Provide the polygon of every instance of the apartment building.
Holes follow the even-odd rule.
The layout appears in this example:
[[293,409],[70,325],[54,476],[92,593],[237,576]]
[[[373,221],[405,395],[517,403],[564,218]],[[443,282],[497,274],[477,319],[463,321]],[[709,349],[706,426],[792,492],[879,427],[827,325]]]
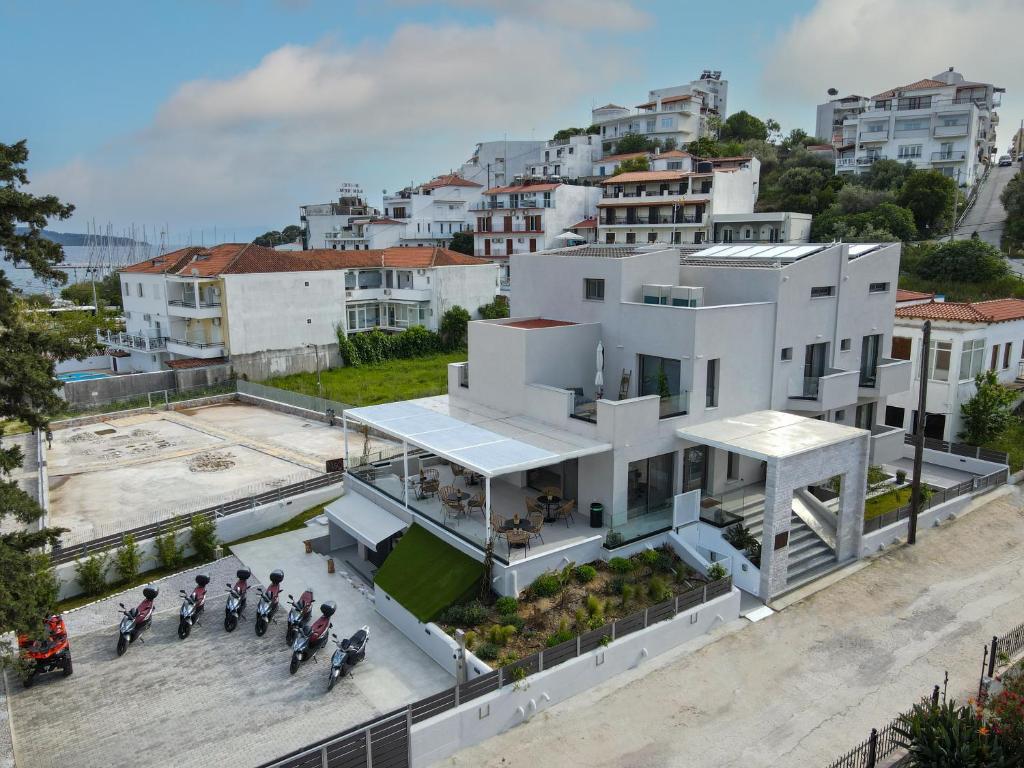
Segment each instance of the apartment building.
[[925,435],[938,440],[957,441],[963,426],[960,406],[972,398],[976,391],[975,376],[985,370],[994,371],[1002,384],[1024,392],[1024,299],[1002,299],[967,303],[936,301],[925,294],[903,291],[894,314],[892,357],[909,361],[913,364],[915,384],[912,391],[898,393],[888,400],[884,423],[914,433],[917,428],[918,385],[920,381],[924,321],[932,322],[927,385]]
[[831,146],[839,146],[843,144],[843,126],[847,119],[856,118],[870,106],[871,98],[854,94],[846,96],[832,99],[817,106],[815,137],[828,141]]
[[1005,89],[991,84],[968,81],[960,73],[950,69],[937,75],[885,91],[872,97],[870,105],[858,114],[851,114],[843,120],[841,141],[837,146],[836,173],[861,173],[877,160],[889,159],[913,163],[914,167],[937,170],[956,180],[959,186],[973,186],[996,150],[997,108]]
[[[448,395],[346,411],[348,421],[366,425],[400,445],[396,458],[364,466],[350,453],[350,491],[373,504],[330,520],[339,529],[394,533],[414,522],[478,560],[493,558],[493,587],[502,594],[516,594],[544,570],[669,544],[698,570],[723,561],[739,587],[767,599],[860,555],[867,466],[902,454],[903,430],[877,426],[884,398],[908,388],[911,364],[882,357],[890,342],[900,246],[892,243],[782,246],[718,246],[694,253],[671,247],[586,245],[512,257],[512,269],[531,289],[512,292],[510,319],[470,322],[468,362],[450,365]],[[543,537],[524,551],[487,543],[545,487],[585,509],[599,505],[587,524],[544,526]],[[480,475],[480,514],[454,515],[434,496],[414,492],[420,468],[438,473],[442,486],[468,470]],[[722,538],[722,529],[742,519],[764,544],[758,563],[745,558]],[[839,498],[829,510],[808,489],[841,475]]]
[[358,184],[344,183],[338,189],[339,196],[337,202],[300,206],[300,224],[303,229],[303,249],[327,248],[327,234],[335,232],[350,231],[353,220],[367,220],[378,215],[379,211],[367,204],[364,193]]
[[805,243],[809,241],[813,215],[796,212],[751,212],[749,213],[716,213],[712,220],[712,243]]
[[752,214],[759,190],[759,161],[752,157],[699,160],[684,152],[671,152],[654,157],[650,163],[655,170],[622,173],[601,181],[602,197],[598,203],[599,217],[598,241],[606,244],[663,243],[675,244],[708,242],[712,235],[711,219],[718,214],[737,213]]
[[556,177],[567,180],[576,180],[588,177],[592,174],[593,161],[600,152],[599,139],[591,134],[567,137],[566,139],[550,139],[540,151],[540,157],[526,168],[526,172],[529,176],[541,178]]
[[600,128],[600,138],[603,154],[614,154],[617,140],[627,135],[636,134],[652,139],[672,140],[677,148],[684,148],[688,143],[708,134],[707,119],[709,115],[717,115],[724,119],[727,115],[727,101],[728,81],[722,79],[720,71],[705,70],[698,79],[682,85],[649,91],[646,101],[636,106],[635,110],[615,104],[608,104],[592,110],[592,124]]
[[121,269],[126,330],[100,334],[100,341],[123,361],[120,370],[153,371],[182,364],[199,365],[230,360],[236,372],[259,378],[337,362],[337,331],[339,327],[351,334],[377,328],[393,332],[419,324],[435,331],[444,312],[458,304],[472,313],[495,298],[499,267],[482,260],[434,247],[404,247],[344,253],[329,249],[283,252],[248,244],[229,243],[210,247],[189,247]]
[[472,156],[457,170],[457,175],[466,180],[475,182],[486,188],[498,187],[511,184],[515,178],[526,175],[530,166],[536,164],[541,157],[547,142],[534,140],[503,140],[476,143]]

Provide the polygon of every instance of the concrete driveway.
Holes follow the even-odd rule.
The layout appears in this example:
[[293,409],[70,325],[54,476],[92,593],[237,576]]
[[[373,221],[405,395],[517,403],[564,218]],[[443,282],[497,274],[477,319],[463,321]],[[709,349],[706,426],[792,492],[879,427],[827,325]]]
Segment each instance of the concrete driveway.
[[301,555],[304,530],[238,547],[257,578],[266,583],[269,571],[278,566],[286,570],[285,589],[293,593],[312,582],[318,600],[333,599],[339,604],[334,627],[339,636],[369,622],[372,631],[367,657],[350,678],[326,693],[329,654],[289,675],[290,650],[284,641],[284,612],[263,638],[255,637],[252,620],[254,600],[250,600],[249,616],[232,635],[223,630],[224,574],[211,583],[205,619],[184,642],[177,638],[178,583],[161,590],[158,613],[143,643],[135,643],[121,659],[115,656],[117,614],[104,604],[102,609],[111,615],[108,627],[79,618],[70,623],[75,671],[71,677],[45,676],[27,691],[11,679],[9,687],[17,768],[170,765],[188,767],[249,768],[451,685],[452,677],[405,639],[395,640],[391,626],[382,626],[368,600],[341,576],[319,579],[314,571],[327,573],[320,555]]

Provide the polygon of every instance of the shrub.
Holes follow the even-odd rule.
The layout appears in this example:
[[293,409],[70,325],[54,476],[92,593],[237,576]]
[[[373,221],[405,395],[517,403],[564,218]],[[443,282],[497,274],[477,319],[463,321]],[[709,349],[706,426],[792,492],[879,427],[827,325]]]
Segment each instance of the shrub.
[[639,563],[650,571],[653,571],[659,562],[660,556],[659,552],[653,549],[647,549],[637,555],[636,557]]
[[896,480],[898,485],[902,485],[906,483],[907,479],[907,472],[901,469],[896,471]]
[[184,545],[178,543],[177,539],[178,527],[173,527],[164,534],[155,538],[155,543],[157,559],[161,567],[167,569],[175,568],[181,565],[184,560]]
[[366,364],[378,364],[393,359],[417,357],[428,355],[441,351],[442,347],[440,336],[421,326],[414,326],[395,334],[389,334],[377,329],[364,333],[360,333],[350,337],[346,335],[343,327],[339,326],[337,330],[339,353],[345,365],[356,367]]
[[588,625],[590,630],[599,629],[607,623],[604,615],[600,614],[591,617]]
[[191,518],[190,537],[190,542],[197,555],[204,560],[211,560],[215,558],[218,544],[215,521],[201,515],[195,515]]
[[608,565],[611,571],[619,575],[625,575],[631,573],[633,569],[633,564],[628,559],[620,557],[613,557],[608,561]]
[[501,619],[505,624],[505,626],[511,626],[518,632],[522,632],[527,622],[520,616],[516,614],[510,614],[512,615],[502,616]]
[[482,319],[499,319],[509,317],[509,305],[507,301],[504,297],[496,297],[494,301],[488,304],[483,305],[478,308],[478,313]]
[[472,630],[465,632],[464,639],[465,646],[467,650],[472,650],[478,640],[478,636],[476,632]]
[[473,601],[468,603],[449,606],[440,616],[440,621],[445,624],[466,627],[479,625],[487,619],[488,611],[479,601]]
[[620,532],[616,531],[610,531],[606,536],[605,544],[607,548],[612,549],[622,545],[624,538]]
[[582,584],[588,583],[592,581],[596,578],[597,572],[593,566],[587,565],[582,565],[575,568],[575,572],[574,574],[577,581]]
[[626,585],[626,579],[620,576],[617,576],[608,582],[606,590],[609,594],[620,595],[624,586]]
[[499,647],[504,647],[508,642],[512,635],[516,634],[516,627],[511,625],[504,626],[495,624],[490,627],[486,634],[486,638],[487,642]]
[[604,604],[594,595],[588,595],[586,599],[586,608],[587,612],[591,617],[599,614],[603,614],[604,610]]
[[515,597],[509,596],[503,596],[498,599],[495,604],[496,609],[500,615],[505,616],[514,615],[518,609],[518,602]]
[[654,566],[654,570],[666,573],[672,572],[675,567],[676,559],[674,555],[665,549],[654,550],[657,552],[657,559]]
[[467,310],[461,306],[455,305],[443,314],[439,325],[440,337],[445,348],[452,350],[463,348],[467,345],[468,324],[470,316]]
[[589,617],[587,611],[583,608],[578,608],[575,613],[575,620],[574,624],[576,629],[576,634],[581,634],[589,627]]
[[633,599],[635,592],[634,586],[627,584],[623,584],[620,592],[621,598],[621,605],[624,606]]
[[561,583],[558,575],[552,572],[546,572],[537,577],[530,587],[531,593],[538,597],[550,597],[556,595],[561,589]]
[[133,534],[125,534],[122,541],[122,546],[115,551],[113,565],[119,581],[127,584],[137,578],[141,567],[141,555]]
[[909,715],[904,715],[896,729],[901,745],[907,747],[910,768],[932,768],[948,766],[1000,766],[1013,765],[1012,747],[998,730],[988,727],[980,707],[963,706],[952,700],[935,706],[929,700],[917,704]]
[[996,279],[1007,274],[1009,267],[999,250],[983,241],[970,239],[944,243],[924,253],[916,269],[918,276],[927,279],[957,282],[982,283]]
[[105,553],[95,553],[82,560],[76,561],[75,569],[78,582],[85,594],[91,596],[101,595],[106,589],[106,574],[109,567],[109,555]]
[[473,653],[480,659],[484,661],[495,660],[498,656],[500,651],[499,647],[489,642],[483,642]]
[[713,562],[707,570],[707,578],[711,581],[717,581],[726,577],[727,572],[724,566],[718,562]]
[[652,577],[649,582],[648,587],[648,595],[653,602],[661,602],[668,599],[672,596],[672,592],[660,577]]
[[575,636],[568,627],[567,621],[563,619],[560,623],[558,631],[550,635],[545,644],[550,647],[572,640]]

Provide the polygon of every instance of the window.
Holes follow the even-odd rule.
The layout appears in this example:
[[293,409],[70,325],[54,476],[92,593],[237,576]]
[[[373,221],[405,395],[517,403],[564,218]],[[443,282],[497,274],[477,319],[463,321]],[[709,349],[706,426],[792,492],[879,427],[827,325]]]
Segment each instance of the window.
[[1003,369],[1007,369],[1010,367],[1010,363],[1012,347],[1012,343],[1009,342],[1004,345],[1003,360]]
[[913,145],[901,145],[898,149],[898,158],[902,159],[911,158],[920,158],[922,155],[922,144],[915,144]]
[[141,282],[137,284],[137,296],[139,297],[143,297],[143,285]]
[[667,170],[682,170],[682,161],[667,161]]
[[604,279],[584,278],[585,299],[589,300],[604,301]]
[[888,426],[902,428],[904,427],[905,413],[905,409],[901,407],[891,406],[887,406],[885,416],[885,425]]
[[645,132],[649,133],[653,133],[656,129],[656,119],[647,119],[645,122]]
[[997,344],[992,347],[989,369],[993,371],[997,370],[999,355],[999,346],[1001,346]]
[[609,232],[605,234],[606,241],[605,239],[606,244],[615,244],[615,232]]
[[707,361],[706,384],[706,408],[713,408],[718,406],[718,395],[719,375],[720,359],[712,359]]
[[870,430],[874,423],[874,402],[870,402],[863,405],[857,406],[855,414],[855,426],[861,429]]
[[636,240],[636,234],[632,232],[628,232],[630,233],[626,233],[626,244],[635,244]]
[[949,371],[952,343],[932,340],[930,346],[928,378],[933,381],[948,381],[949,377]]
[[123,295],[126,297],[130,296],[130,290],[129,285],[126,281],[123,286]]
[[647,242],[650,243],[656,243],[657,233],[653,232],[649,232],[647,235]]
[[904,97],[899,99],[898,104],[898,109],[903,110],[930,108],[933,96],[910,97]]
[[821,298],[834,296],[835,289],[834,286],[819,286],[815,287],[812,287],[810,293],[811,298]]
[[841,339],[840,344],[840,351],[849,351],[851,347],[851,339],[845,338],[846,339]]
[[[627,493],[627,518],[630,519],[653,513],[666,511],[671,509],[674,492],[674,478],[675,452],[632,462],[628,464]],[[665,519],[666,526],[670,525],[671,520]]]
[[673,121],[672,117],[661,117],[661,128],[673,128]]
[[976,375],[982,371],[984,363],[984,353],[985,341],[981,339],[966,340],[962,345],[959,379],[961,381],[969,381],[974,379]]
[[890,282],[876,282],[869,284],[869,293],[888,293],[890,289]]
[[780,358],[783,361],[791,361],[793,356],[793,347],[785,347],[787,348],[782,348]]
[[750,228],[746,228],[744,229],[744,233],[743,235],[744,239],[748,240],[752,239],[752,232]]
[[740,457],[738,453],[729,451],[727,457],[727,480],[736,480],[740,479],[739,474],[739,461]]
[[846,412],[843,408],[839,410],[835,411],[834,421],[837,423],[841,423],[845,421],[846,417]]
[[912,339],[908,337],[903,337],[893,336],[891,350],[891,358],[901,360],[911,360]]
[[722,233],[722,243],[733,243],[733,232],[731,228],[725,228]]

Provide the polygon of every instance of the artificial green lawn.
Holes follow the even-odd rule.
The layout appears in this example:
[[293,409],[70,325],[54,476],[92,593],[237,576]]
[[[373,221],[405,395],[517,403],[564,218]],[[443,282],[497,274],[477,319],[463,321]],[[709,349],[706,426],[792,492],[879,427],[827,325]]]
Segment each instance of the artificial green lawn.
[[231,553],[231,546],[273,536],[303,528],[306,522],[322,514],[325,507],[337,499],[332,499],[321,504],[304,511],[277,526],[255,534],[224,544],[225,555]]
[[906,505],[910,503],[911,488],[908,486],[900,489],[891,491],[866,499],[865,504],[864,519],[871,519]]
[[414,524],[401,538],[376,575],[374,582],[422,622],[429,621],[450,605],[473,592],[482,574],[482,564],[455,549],[420,526]]
[[[464,350],[415,358],[392,360],[381,364],[329,369],[321,373],[323,396],[328,399],[356,406],[361,406],[445,394],[447,390],[447,367],[449,363],[466,361],[468,355]],[[316,372],[295,374],[268,379],[264,384],[313,396],[318,396]]]

